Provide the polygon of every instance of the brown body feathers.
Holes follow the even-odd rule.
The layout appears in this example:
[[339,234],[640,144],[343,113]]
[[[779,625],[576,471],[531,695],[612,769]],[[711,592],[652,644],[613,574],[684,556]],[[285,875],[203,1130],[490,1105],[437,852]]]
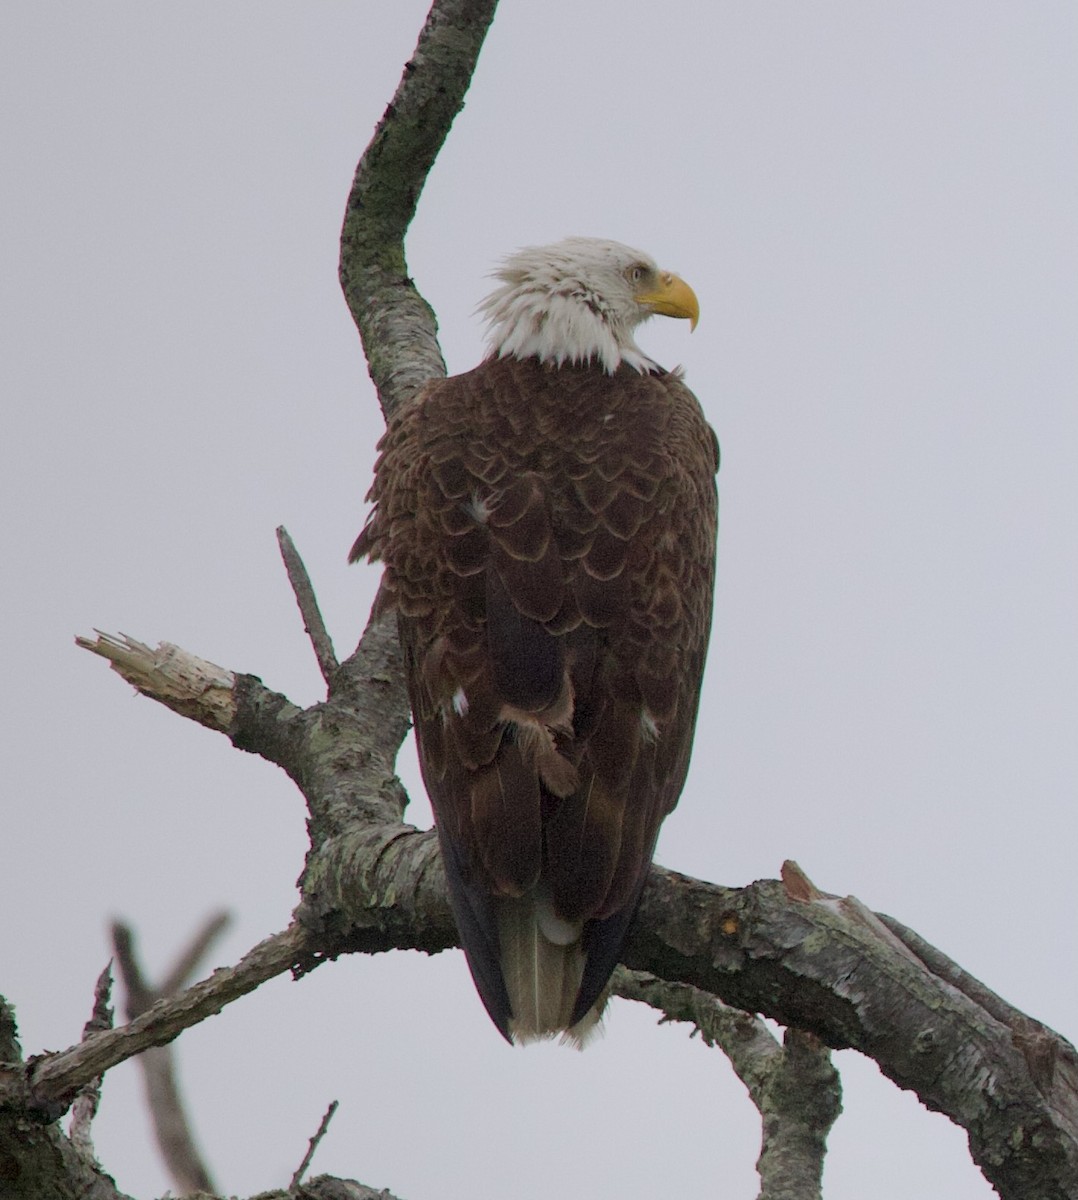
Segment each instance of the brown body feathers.
[[579,1039],[592,1021],[643,887],[661,821],[676,803],[687,772],[711,617],[716,525],[717,444],[695,398],[676,375],[621,366],[609,374],[596,364],[553,366],[536,359],[492,358],[470,373],[431,383],[395,416],[381,444],[370,520],[352,552],[385,562],[384,603],[397,609],[423,776],[432,801],[459,931],[477,987],[494,1022],[506,1037],[527,1038],[568,1030]]

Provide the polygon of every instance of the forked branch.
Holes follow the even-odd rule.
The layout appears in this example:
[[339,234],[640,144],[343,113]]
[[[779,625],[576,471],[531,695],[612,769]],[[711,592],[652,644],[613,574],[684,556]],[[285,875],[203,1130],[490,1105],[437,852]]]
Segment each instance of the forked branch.
[[[919,953],[855,899],[832,896],[815,887],[795,864],[785,865],[782,882],[762,881],[743,889],[727,889],[655,868],[625,953],[625,965],[671,982],[688,984],[744,1011],[762,1013],[836,1048],[853,1047],[874,1058],[889,1077],[968,1130],[973,1157],[1007,1200],[1078,1195],[1078,1057],[1068,1042],[1019,1014],[981,1003],[988,990],[955,986],[952,963],[943,979],[932,968],[947,958]],[[400,824],[388,736],[384,727],[356,734],[369,760],[384,763],[384,774],[371,773],[360,788],[353,755],[338,753],[316,771],[307,766],[309,730],[332,728],[347,737],[353,697],[349,694],[302,712],[278,696],[275,711],[295,712],[295,729],[272,741],[259,726],[267,711],[258,703],[235,704],[237,719],[230,735],[238,745],[267,747],[267,757],[294,772],[327,834],[309,858],[301,913],[314,945],[328,953],[352,950],[371,952],[397,947],[436,950],[456,943],[434,839]]]
[[[171,1045],[153,1046],[138,1056],[144,1079],[149,1110],[160,1152],[174,1183],[182,1194],[215,1191],[210,1172],[197,1146],[178,1086]],[[230,921],[228,914],[220,911],[205,921],[158,986],[149,985],[136,952],[134,932],[126,923],[114,922],[112,928],[113,945],[125,997],[126,1016],[131,1021],[146,1012],[161,998],[173,996],[186,987],[213,943]]]

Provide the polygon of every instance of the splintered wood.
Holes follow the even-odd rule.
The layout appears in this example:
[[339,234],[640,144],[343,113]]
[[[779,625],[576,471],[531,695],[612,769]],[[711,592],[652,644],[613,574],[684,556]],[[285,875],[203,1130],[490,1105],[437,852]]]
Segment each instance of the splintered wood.
[[114,670],[141,693],[162,703],[182,715],[219,731],[229,731],[236,716],[235,676],[231,671],[200,658],[171,643],[163,642],[155,649],[123,634],[116,636],[96,631],[96,639],[76,637],[77,645],[107,659]]

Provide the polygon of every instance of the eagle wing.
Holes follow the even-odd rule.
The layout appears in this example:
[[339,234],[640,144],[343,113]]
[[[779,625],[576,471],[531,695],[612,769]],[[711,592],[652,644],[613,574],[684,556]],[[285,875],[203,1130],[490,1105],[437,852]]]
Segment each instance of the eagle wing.
[[662,819],[675,806],[687,773],[711,618],[717,510],[718,445],[693,395],[674,374],[641,374],[624,366],[611,376],[591,366],[552,366],[506,358],[428,386],[389,424],[370,495],[376,507],[352,554],[385,561],[384,601],[397,609],[424,781],[432,801],[459,930],[478,989],[495,1024],[507,1036],[538,1036],[578,1025],[601,997],[640,896]]

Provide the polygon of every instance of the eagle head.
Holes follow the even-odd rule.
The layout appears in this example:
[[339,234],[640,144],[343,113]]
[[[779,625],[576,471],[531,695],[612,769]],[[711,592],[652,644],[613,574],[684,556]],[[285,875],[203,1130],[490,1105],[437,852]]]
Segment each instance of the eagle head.
[[505,260],[494,276],[501,285],[479,305],[490,326],[489,343],[491,355],[523,359],[534,357],[551,364],[598,362],[611,375],[622,362],[642,373],[659,369],[634,342],[633,332],[640,323],[655,314],[688,319],[694,329],[700,313],[697,299],[691,288],[675,274],[660,269],[649,256],[615,241],[573,236],[549,246],[523,248]]

